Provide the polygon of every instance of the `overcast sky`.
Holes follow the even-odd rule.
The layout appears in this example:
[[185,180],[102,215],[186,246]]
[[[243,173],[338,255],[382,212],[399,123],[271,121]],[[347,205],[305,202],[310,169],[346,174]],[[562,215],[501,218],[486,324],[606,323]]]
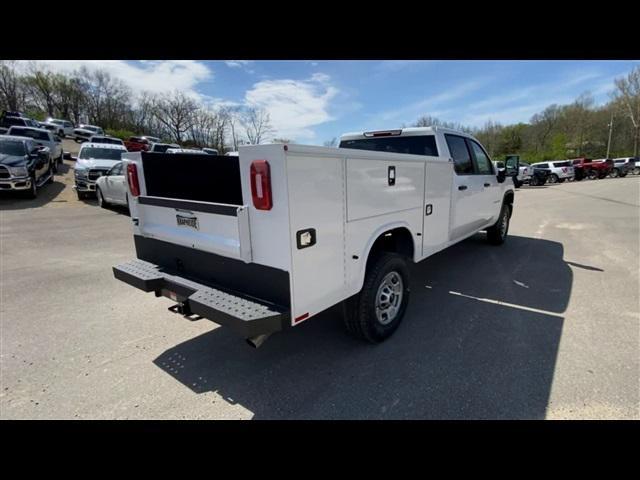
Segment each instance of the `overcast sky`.
[[197,97],[202,101],[216,104],[261,106],[268,110],[278,136],[310,144],[318,144],[346,132],[373,129],[384,129],[412,123],[420,116],[426,114],[471,126],[480,126],[490,119],[503,123],[525,121],[549,105],[570,103],[583,92],[590,91],[598,104],[606,103],[615,78],[629,73],[640,61],[257,61],[237,60],[233,61],[46,61],[54,70],[71,71],[84,64],[91,68],[104,68],[137,91],[163,92],[178,89]]

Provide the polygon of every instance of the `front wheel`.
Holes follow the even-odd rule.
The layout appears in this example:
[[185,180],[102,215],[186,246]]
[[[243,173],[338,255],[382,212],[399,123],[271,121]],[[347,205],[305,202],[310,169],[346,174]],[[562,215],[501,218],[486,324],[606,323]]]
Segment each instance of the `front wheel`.
[[371,343],[380,343],[392,335],[398,327],[404,316],[409,299],[409,272],[405,261],[399,254],[383,252],[372,259],[366,273],[363,288],[359,293],[344,302],[344,319],[347,330],[351,335]]
[[104,199],[103,195],[100,189],[101,188],[96,188],[96,195],[98,203],[98,205],[102,208],[107,208],[107,203]]
[[31,181],[31,185],[29,190],[27,190],[27,194],[26,192],[27,197],[33,199],[37,198],[38,191],[36,182],[36,178],[34,174],[30,177]]
[[495,245],[502,245],[506,240],[510,221],[511,211],[511,206],[507,204],[503,204],[498,221],[491,227],[487,228],[487,239],[490,244]]
[[634,167],[633,172],[634,175],[640,175],[640,167]]

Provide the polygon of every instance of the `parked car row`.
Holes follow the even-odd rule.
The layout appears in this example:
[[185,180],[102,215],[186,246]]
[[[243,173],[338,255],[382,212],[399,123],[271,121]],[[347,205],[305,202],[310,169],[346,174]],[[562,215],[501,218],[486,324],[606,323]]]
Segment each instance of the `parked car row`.
[[[613,159],[590,159],[582,157],[568,160],[554,160],[529,164],[529,163],[518,160],[518,173],[513,175],[513,181],[517,189],[526,183],[532,186],[540,186],[546,183],[554,184],[569,181],[575,181],[601,179],[607,177],[624,177],[630,174],[640,175],[640,157],[625,157]],[[505,169],[505,161],[496,161],[495,166],[499,169]]]

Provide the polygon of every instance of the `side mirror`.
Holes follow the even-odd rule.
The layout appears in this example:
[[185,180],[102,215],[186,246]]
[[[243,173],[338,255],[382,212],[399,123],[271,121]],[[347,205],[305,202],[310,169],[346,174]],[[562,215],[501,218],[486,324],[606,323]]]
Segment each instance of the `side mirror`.
[[505,169],[499,169],[497,175],[497,180],[499,183],[503,183],[506,179],[507,174]]
[[507,176],[517,176],[519,172],[519,156],[512,155],[506,157],[505,163],[505,167]]
[[43,147],[39,149],[38,154],[41,156],[45,158],[49,156],[50,152],[50,149],[47,147]]

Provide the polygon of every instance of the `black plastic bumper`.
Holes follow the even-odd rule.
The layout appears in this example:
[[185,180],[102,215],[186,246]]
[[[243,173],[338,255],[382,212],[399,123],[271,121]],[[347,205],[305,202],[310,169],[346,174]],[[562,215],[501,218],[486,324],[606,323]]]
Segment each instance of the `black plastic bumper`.
[[254,298],[226,292],[173,274],[152,263],[138,259],[112,267],[115,278],[146,292],[153,292],[184,304],[193,313],[230,328],[246,338],[258,335],[277,332],[289,325],[289,311],[276,305],[258,300]]

